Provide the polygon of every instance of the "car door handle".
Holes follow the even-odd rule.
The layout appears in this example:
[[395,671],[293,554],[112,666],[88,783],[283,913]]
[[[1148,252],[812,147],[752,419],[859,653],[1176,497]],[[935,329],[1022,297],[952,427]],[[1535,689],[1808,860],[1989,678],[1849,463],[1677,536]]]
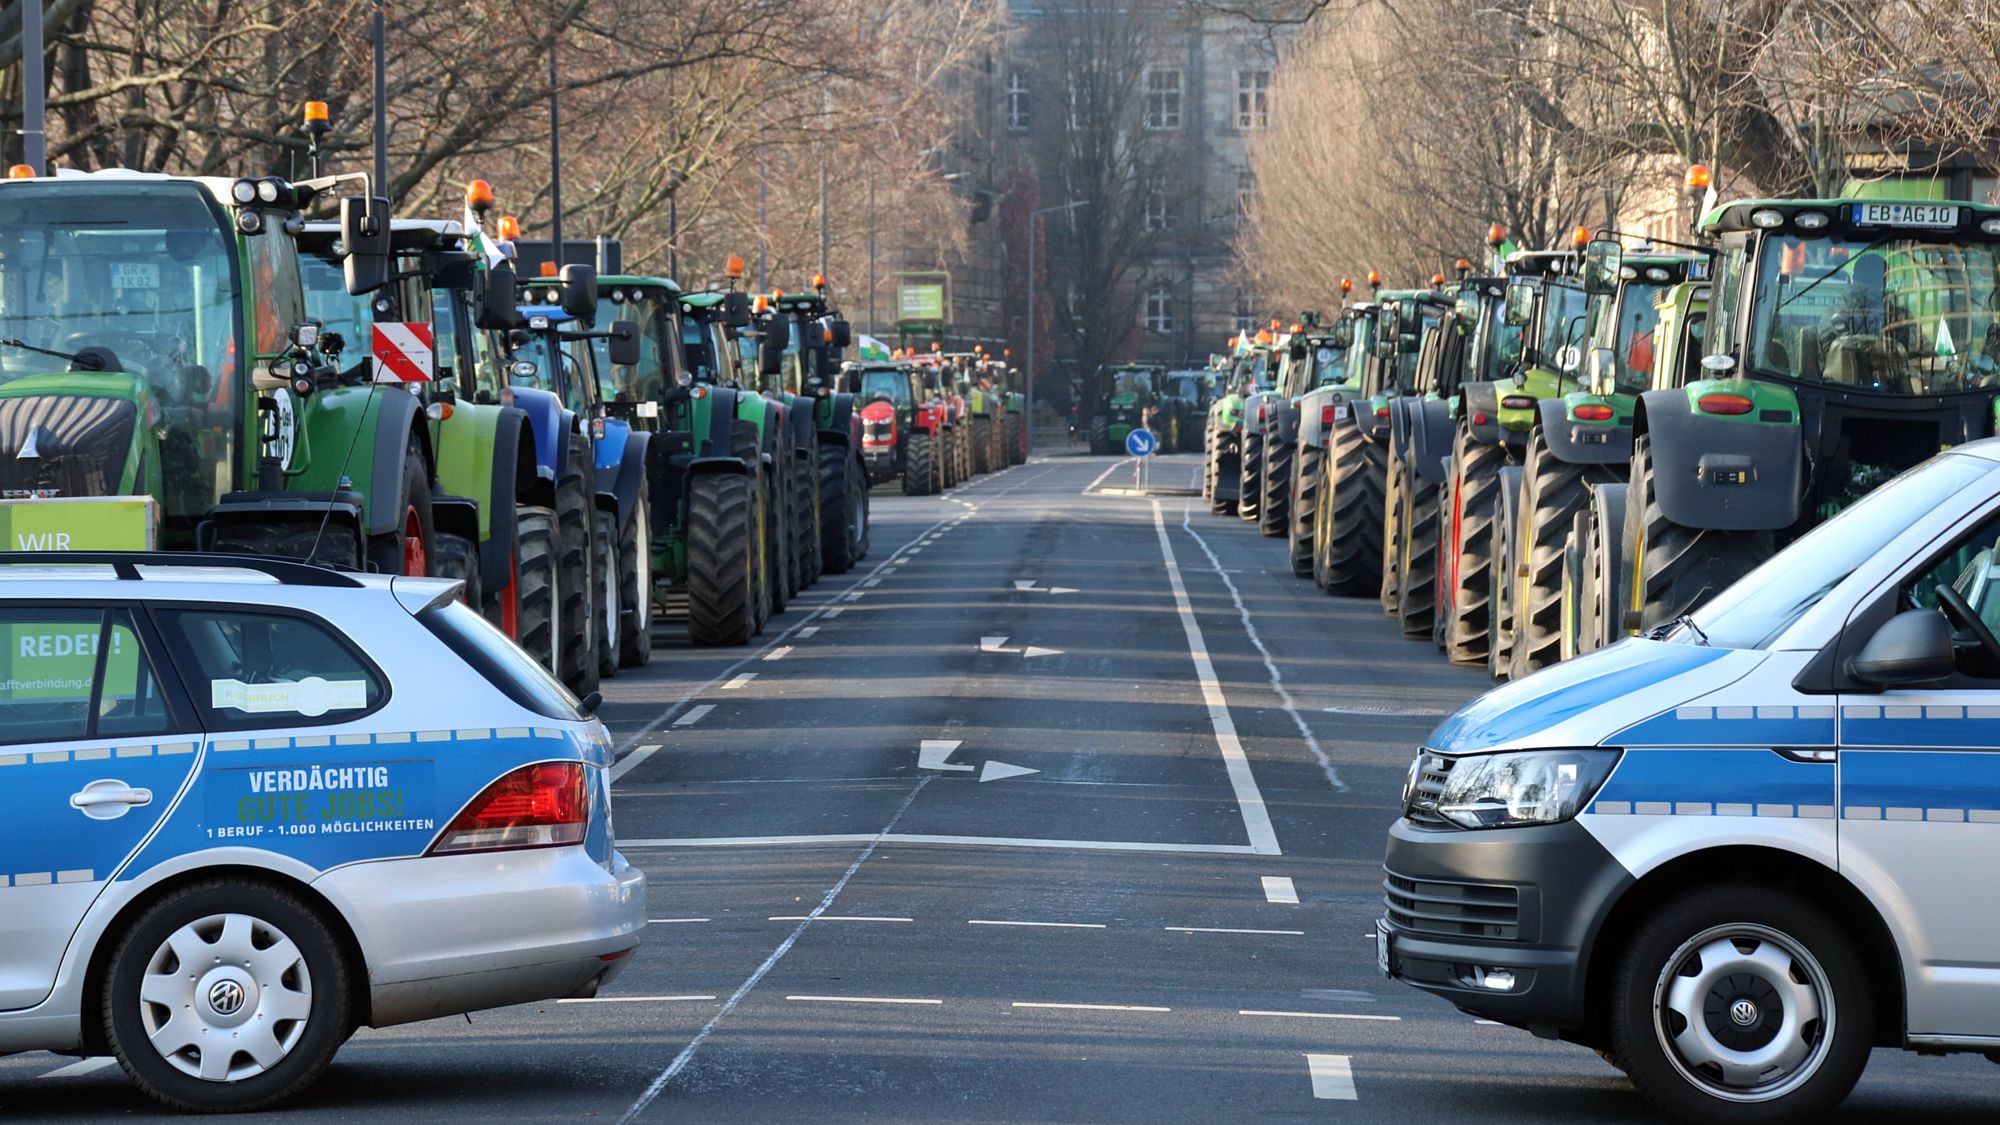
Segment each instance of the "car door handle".
[[72,795],[69,802],[72,807],[80,810],[93,819],[112,819],[123,815],[132,808],[147,805],[154,799],[151,789],[131,787],[121,781],[106,779],[91,782],[80,791]]

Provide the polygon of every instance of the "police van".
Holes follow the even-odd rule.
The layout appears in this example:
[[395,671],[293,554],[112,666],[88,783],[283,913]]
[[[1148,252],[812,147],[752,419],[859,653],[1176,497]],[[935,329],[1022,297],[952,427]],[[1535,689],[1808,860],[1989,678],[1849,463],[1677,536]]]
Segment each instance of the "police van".
[[1472,702],[1437,728],[1413,763],[1385,853],[1385,914],[1376,927],[1382,971],[1481,1017],[1600,1049],[1669,1116],[1704,1122],[1812,1121],[1846,1097],[1876,1045],[1930,1053],[1974,1051],[2000,1062],[2000,439],[1962,445],[1887,484],[1802,538],[1700,609],[1657,631],[1509,684]]
[[311,1084],[352,1031],[508,1004],[593,993],[626,965],[645,924],[645,876],[613,847],[606,729],[555,680],[458,598],[458,584],[434,579],[348,575],[292,562],[238,556],[79,554],[0,556],[0,1054],[29,1050],[114,1056],[145,1093],[183,1110],[245,1110],[274,1104]]

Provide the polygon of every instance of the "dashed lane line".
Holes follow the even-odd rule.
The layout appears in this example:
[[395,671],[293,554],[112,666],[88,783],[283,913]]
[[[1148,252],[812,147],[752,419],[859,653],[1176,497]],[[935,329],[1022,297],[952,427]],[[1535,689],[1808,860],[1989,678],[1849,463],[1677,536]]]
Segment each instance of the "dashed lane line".
[[758,673],[750,672],[748,673],[741,673],[722,685],[720,690],[739,690],[757,678]]
[[1314,1099],[1330,1100],[1358,1100],[1350,1063],[1350,1056],[1306,1053]]
[[1318,1019],[1376,1022],[1400,1022],[1402,1017],[1386,1015],[1312,1012],[1269,1010],[1239,1010],[1238,1014],[1243,1016]]
[[787,645],[776,648],[762,657],[762,661],[769,662],[776,661],[782,659],[794,651],[793,646]]
[[968,919],[967,925],[1084,929],[1106,929],[1108,925],[1100,923],[1086,923],[1043,921]]
[[1286,929],[1263,929],[1169,926],[1162,928],[1168,932],[1248,934],[1261,935],[1303,936],[1305,931]]
[[718,997],[714,995],[662,995],[660,996],[624,996],[577,998],[563,998],[556,1002],[560,1004],[621,1003],[696,1001],[715,1001]]
[[609,780],[614,785],[633,769],[651,757],[662,747],[658,744],[648,744],[640,746],[614,764],[610,769]]
[[[915,920],[910,917],[886,916],[842,916],[821,914],[816,917],[817,921],[834,922],[910,923]],[[801,922],[809,920],[808,916],[771,916],[766,920],[777,922]]]
[[816,634],[819,630],[820,626],[808,626],[799,630],[797,634],[798,638],[803,639],[809,638]]
[[1279,876],[1262,876],[1261,882],[1264,893],[1268,902],[1276,904],[1296,904],[1300,901],[1292,878]]
[[1053,1002],[1026,1002],[1016,1001],[1011,1004],[1012,1008],[1137,1012],[1148,1012],[1159,1013],[1170,1012],[1172,1008],[1157,1006]]
[[799,1002],[821,1002],[900,1005],[942,1005],[942,999],[926,998],[850,996],[824,995],[786,995],[785,1000]]
[[715,704],[702,704],[688,710],[675,720],[672,726],[681,727],[695,724],[714,710]]
[[683,917],[679,918],[648,918],[648,924],[706,923],[713,919],[707,917]]

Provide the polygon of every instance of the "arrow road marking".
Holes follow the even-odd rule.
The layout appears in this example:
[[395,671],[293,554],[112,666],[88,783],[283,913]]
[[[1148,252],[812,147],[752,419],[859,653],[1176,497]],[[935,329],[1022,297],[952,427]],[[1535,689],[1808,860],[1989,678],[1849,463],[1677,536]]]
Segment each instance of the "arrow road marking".
[[1072,594],[1080,591],[1075,588],[1055,586],[1045,588],[1036,586],[1035,580],[1014,580],[1013,584],[1016,592],[1043,592],[1053,594]]
[[959,740],[921,740],[918,768],[969,772],[974,770],[974,766],[967,764],[949,764],[947,760],[956,749],[963,743]]
[[1040,656],[1057,655],[1062,654],[1063,650],[1044,648],[1033,646],[1028,646],[1023,653],[1024,657],[1030,658]]
[[997,653],[1005,653],[1016,652],[1020,650],[1004,647],[1010,638],[1006,636],[981,636],[980,643],[982,652]]
[[1032,591],[1036,588],[1034,580],[1014,580],[1014,586],[1016,590]]
[[1041,772],[1036,769],[1016,766],[992,760],[987,760],[978,778],[980,783]]

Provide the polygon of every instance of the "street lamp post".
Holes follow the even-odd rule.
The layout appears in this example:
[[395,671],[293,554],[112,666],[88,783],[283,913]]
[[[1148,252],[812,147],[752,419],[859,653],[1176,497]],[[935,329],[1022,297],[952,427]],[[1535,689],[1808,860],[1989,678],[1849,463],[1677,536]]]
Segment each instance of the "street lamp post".
[[1036,301],[1036,266],[1038,225],[1043,215],[1076,209],[1088,205],[1089,200],[1074,200],[1066,203],[1032,211],[1029,217],[1027,275],[1026,385],[1025,396],[1027,444],[1028,452],[1033,453],[1034,409],[1034,387],[1036,374],[1035,349],[1037,312]]

